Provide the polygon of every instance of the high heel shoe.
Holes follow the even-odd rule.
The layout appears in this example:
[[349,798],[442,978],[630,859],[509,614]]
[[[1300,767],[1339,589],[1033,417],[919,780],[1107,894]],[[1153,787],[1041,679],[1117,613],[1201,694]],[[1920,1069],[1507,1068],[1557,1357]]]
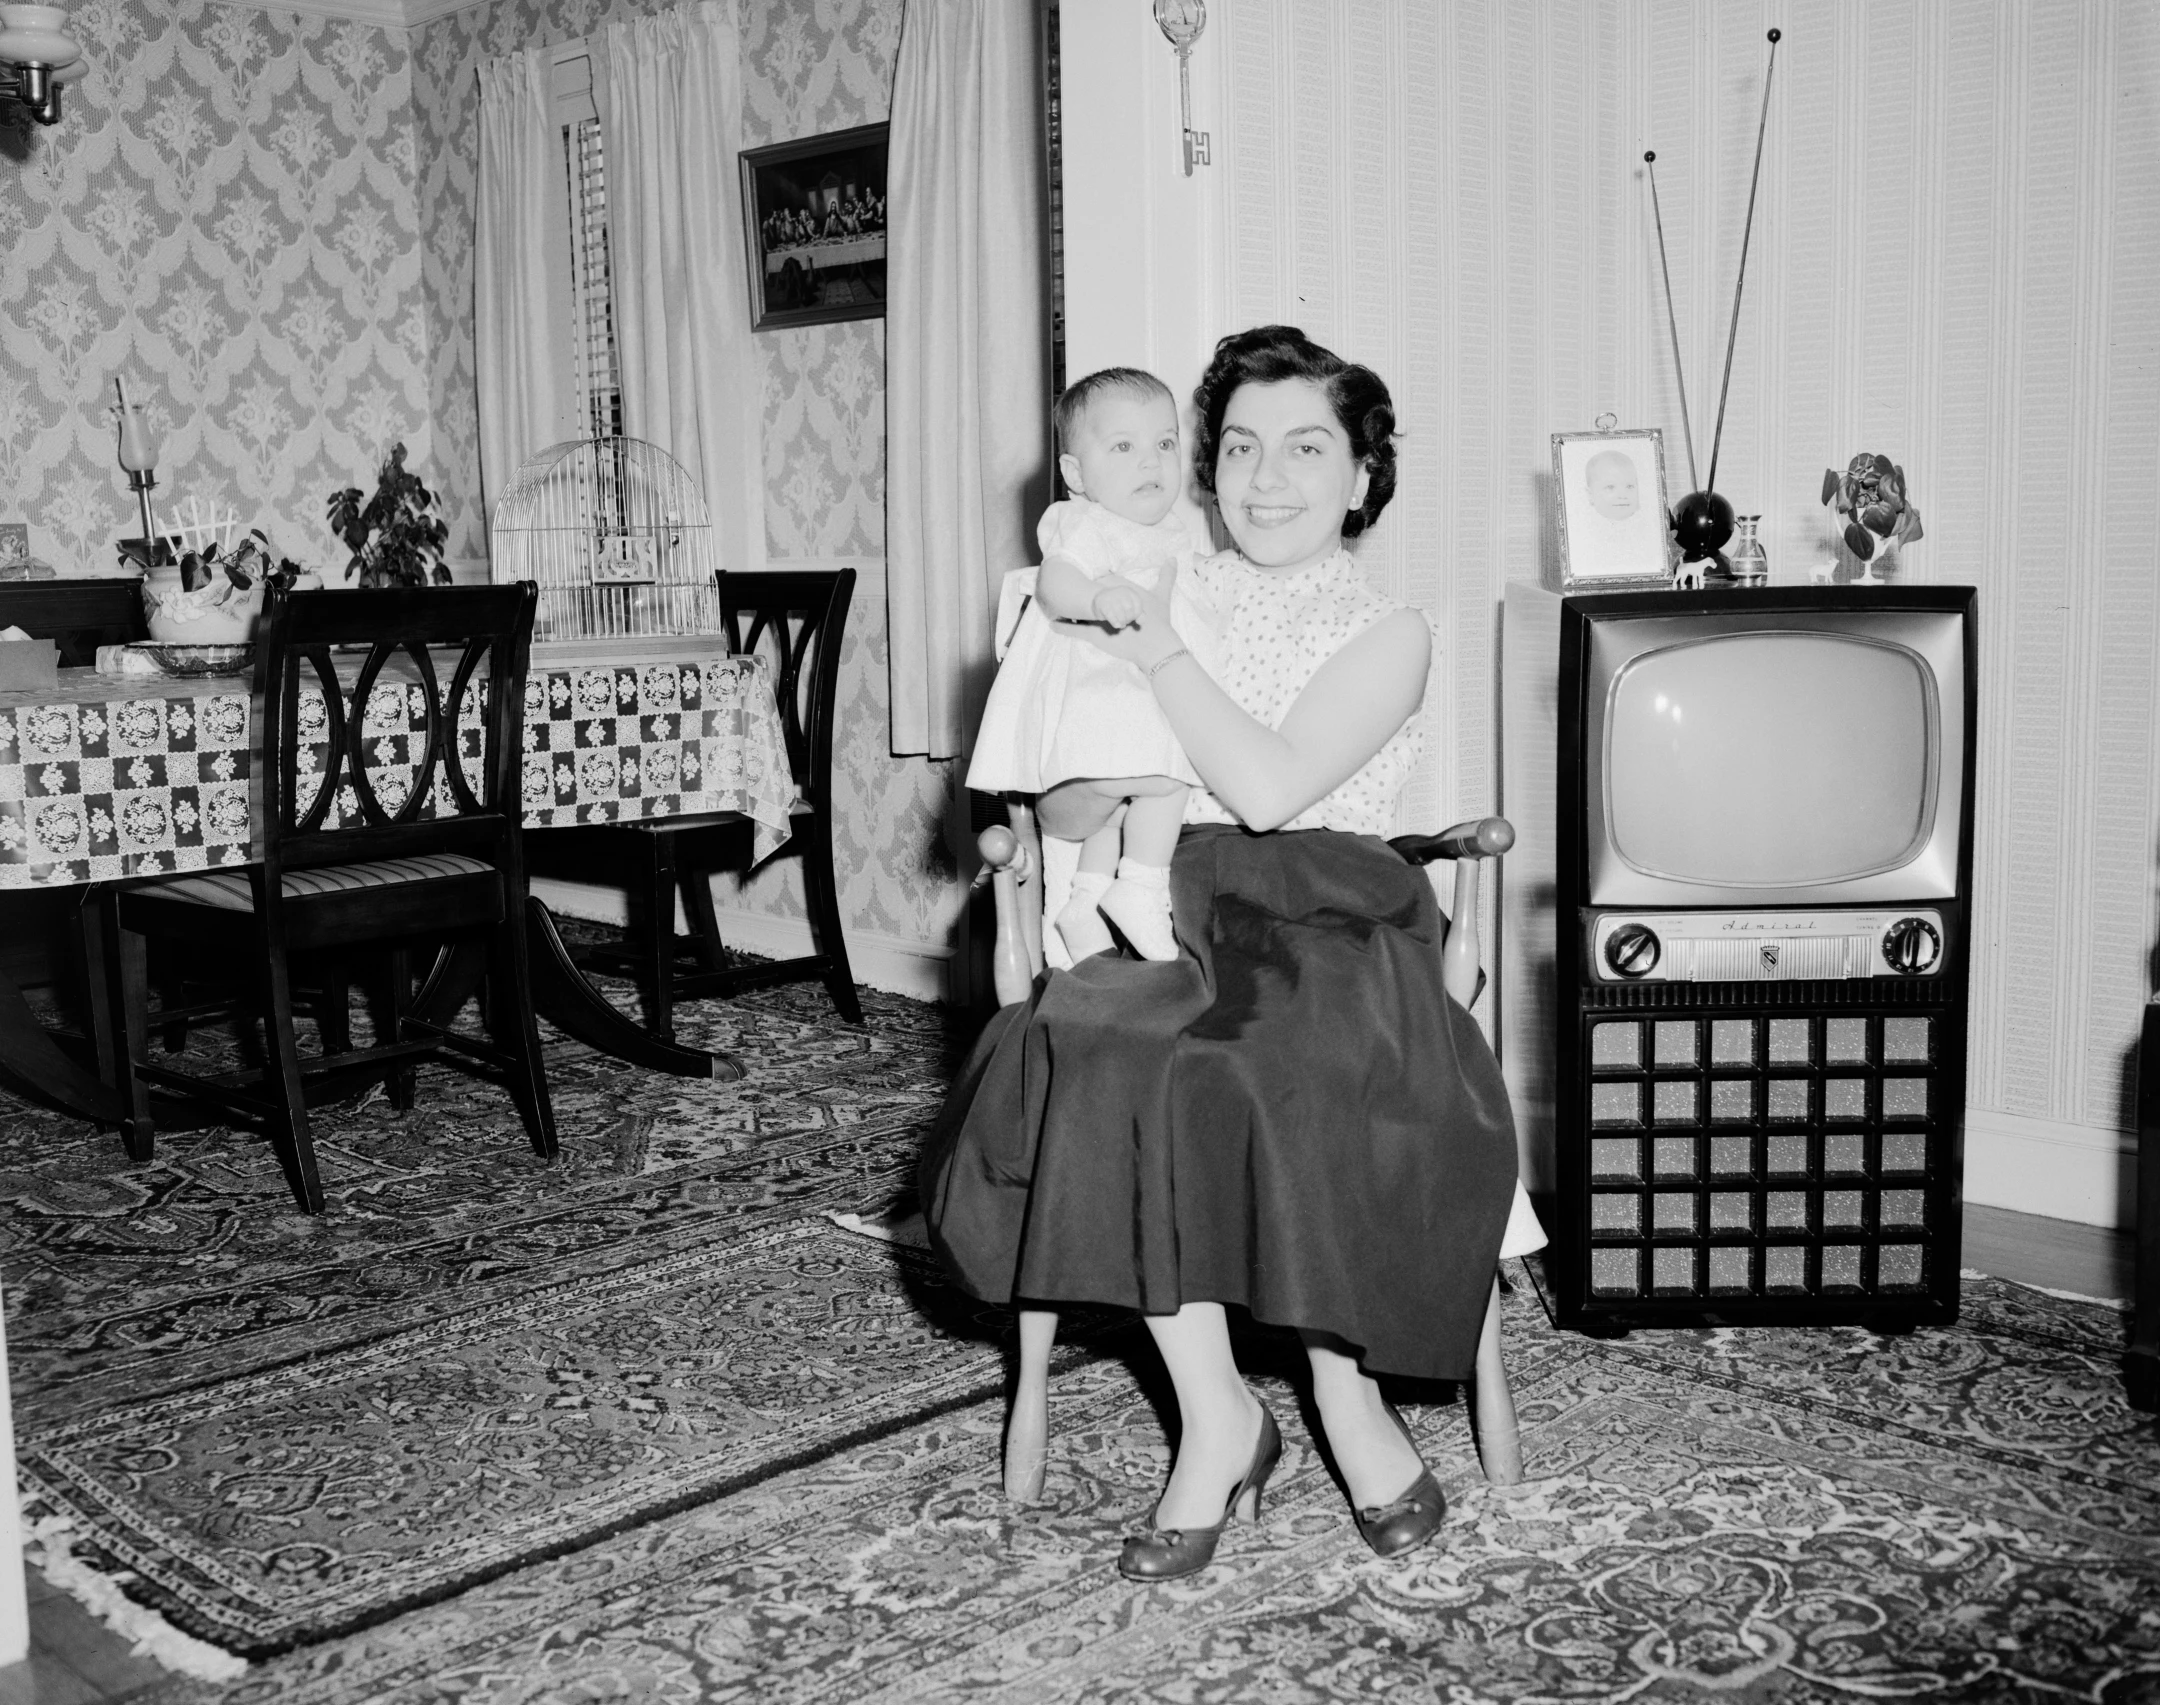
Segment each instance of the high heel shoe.
[[[1446,1499],[1433,1476],[1421,1463],[1420,1473],[1402,1495],[1386,1505],[1352,1509],[1353,1519],[1361,1538],[1376,1555],[1386,1558],[1406,1553],[1429,1538],[1440,1527],[1446,1511]],[[1415,1452],[1415,1442],[1398,1411],[1389,1403],[1387,1413]]]
[[1126,1578],[1139,1581],[1168,1581],[1202,1571],[1211,1562],[1224,1528],[1233,1514],[1256,1521],[1265,1484],[1279,1461],[1283,1444],[1272,1414],[1262,1404],[1262,1421],[1251,1464],[1226,1501],[1223,1520],[1211,1527],[1187,1529],[1152,1529],[1147,1533],[1126,1541],[1117,1567]]

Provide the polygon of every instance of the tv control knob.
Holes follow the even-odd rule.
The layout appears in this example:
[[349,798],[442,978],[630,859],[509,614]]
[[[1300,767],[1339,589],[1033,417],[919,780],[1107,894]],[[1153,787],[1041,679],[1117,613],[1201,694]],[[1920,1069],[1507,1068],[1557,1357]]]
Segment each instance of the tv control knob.
[[1606,940],[1604,952],[1607,965],[1616,976],[1631,979],[1644,977],[1655,968],[1661,955],[1661,944],[1656,934],[1647,925],[1623,924],[1613,930]]
[[1884,932],[1881,944],[1882,957],[1892,970],[1902,975],[1921,975],[1933,970],[1941,956],[1941,937],[1934,925],[1921,917],[1906,917],[1893,922]]

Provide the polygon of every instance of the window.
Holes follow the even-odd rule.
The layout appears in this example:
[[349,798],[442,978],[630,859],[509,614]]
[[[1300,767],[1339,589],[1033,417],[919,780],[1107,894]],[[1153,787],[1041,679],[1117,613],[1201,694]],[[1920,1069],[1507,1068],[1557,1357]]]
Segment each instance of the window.
[[563,125],[566,158],[572,309],[571,349],[573,390],[579,437],[595,438],[620,436],[622,423],[619,367],[616,352],[607,225],[606,178],[598,118],[589,116]]
[[621,374],[617,351],[609,248],[606,160],[591,84],[592,62],[580,44],[569,43],[555,64],[554,111],[561,144],[558,216],[550,218],[549,251],[560,259],[549,285],[551,317],[562,333],[549,341],[559,363],[556,394],[565,401],[551,432],[555,441],[620,436],[622,428]]

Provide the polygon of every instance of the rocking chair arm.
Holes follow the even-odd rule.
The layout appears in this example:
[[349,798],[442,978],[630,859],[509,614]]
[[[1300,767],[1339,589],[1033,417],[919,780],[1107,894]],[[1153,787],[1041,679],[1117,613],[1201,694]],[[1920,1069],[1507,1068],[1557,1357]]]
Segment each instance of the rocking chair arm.
[[1494,816],[1460,823],[1432,836],[1394,837],[1389,844],[1408,861],[1422,866],[1442,857],[1455,862],[1454,900],[1449,909],[1450,924],[1442,952],[1443,979],[1450,995],[1466,1008],[1473,1004],[1485,981],[1479,959],[1478,874],[1482,860],[1504,854],[1514,843],[1514,830],[1505,818]]
[[1490,816],[1457,824],[1434,835],[1406,835],[1392,838],[1389,844],[1410,863],[1424,865],[1438,858],[1457,859],[1475,859],[1500,856],[1513,847],[1516,832],[1504,817]]

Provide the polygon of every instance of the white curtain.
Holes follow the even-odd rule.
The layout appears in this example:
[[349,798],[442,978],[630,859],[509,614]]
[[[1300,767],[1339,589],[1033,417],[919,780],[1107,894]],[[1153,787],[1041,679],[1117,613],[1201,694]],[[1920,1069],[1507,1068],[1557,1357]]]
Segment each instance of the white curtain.
[[912,0],[905,14],[895,74],[890,136],[887,360],[887,567],[893,752],[951,758],[968,749],[990,677],[998,585],[1005,571],[1034,562],[1033,526],[1049,494],[1049,350],[1040,6],[1009,0]]
[[566,411],[565,372],[556,347],[569,330],[553,313],[550,281],[564,261],[549,252],[551,197],[560,192],[560,143],[552,116],[553,52],[545,46],[504,56],[480,66],[479,143],[474,271],[475,354],[483,499],[488,513],[524,458],[550,444]]
[[663,446],[689,470],[706,497],[721,566],[729,571],[764,566],[762,366],[751,329],[737,156],[741,143],[742,81],[734,5],[701,0],[666,12],[612,25],[590,41],[608,192],[611,273],[626,434]]

